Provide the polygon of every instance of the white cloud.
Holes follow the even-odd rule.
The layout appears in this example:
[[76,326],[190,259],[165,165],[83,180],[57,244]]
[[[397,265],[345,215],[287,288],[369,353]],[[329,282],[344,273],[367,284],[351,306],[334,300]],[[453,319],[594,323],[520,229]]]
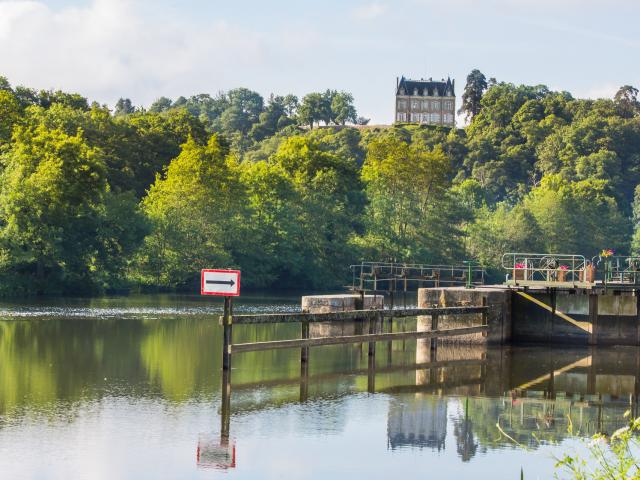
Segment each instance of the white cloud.
[[353,15],[355,19],[362,20],[370,20],[378,18],[385,14],[388,11],[387,6],[379,3],[372,3],[358,7],[353,10]]
[[7,76],[12,83],[45,89],[52,88],[78,92],[92,99],[111,104],[121,96],[129,96],[136,104],[148,104],[160,95],[176,96],[244,86],[275,65],[285,72],[297,65],[289,59],[302,57],[301,52],[319,41],[312,33],[299,34],[291,31],[282,31],[267,37],[260,33],[246,30],[220,19],[203,19],[199,22],[187,22],[158,10],[153,18],[140,8],[143,4],[134,0],[94,0],[86,6],[53,10],[42,1],[25,0],[0,1],[0,75]]

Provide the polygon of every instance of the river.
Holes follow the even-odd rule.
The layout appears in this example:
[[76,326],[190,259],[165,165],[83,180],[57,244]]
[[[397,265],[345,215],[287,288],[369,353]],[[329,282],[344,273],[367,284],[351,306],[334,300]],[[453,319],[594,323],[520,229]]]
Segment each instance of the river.
[[[308,377],[301,376],[298,349],[236,354],[233,359],[229,416],[221,411],[221,328],[216,320],[223,306],[219,300],[194,296],[148,295],[91,299],[53,299],[0,302],[0,479],[94,479],[195,478],[265,479],[276,478],[315,479],[364,478],[517,479],[523,469],[525,479],[553,478],[555,458],[569,451],[585,452],[583,440],[598,431],[612,432],[624,424],[623,413],[630,408],[637,415],[639,350],[635,348],[549,348],[530,346],[491,348],[463,345],[439,348],[439,368],[415,369],[420,347],[415,340],[378,344],[374,376],[369,369],[366,344],[311,348]],[[235,313],[298,310],[299,296],[247,296],[238,299]],[[235,326],[234,342],[291,338],[298,336],[300,327],[288,325]],[[415,328],[415,319],[400,320],[394,329]]]

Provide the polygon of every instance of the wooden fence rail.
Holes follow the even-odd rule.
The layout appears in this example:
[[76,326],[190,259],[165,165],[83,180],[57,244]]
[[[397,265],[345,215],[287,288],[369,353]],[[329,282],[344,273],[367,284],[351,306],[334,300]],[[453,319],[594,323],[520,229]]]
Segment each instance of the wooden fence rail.
[[[489,307],[485,304],[481,306],[469,306],[376,310],[359,310],[325,313],[295,313],[248,315],[234,315],[229,307],[224,309],[227,314],[219,318],[224,328],[223,359],[223,370],[231,369],[231,353],[290,348],[301,348],[301,364],[305,365],[308,360],[310,347],[355,343],[369,343],[369,357],[375,357],[375,342],[387,341],[430,338],[433,350],[437,349],[437,338],[481,333],[485,336],[488,329],[486,320]],[[274,323],[301,323],[301,338],[260,342],[232,344],[232,325],[276,324]],[[309,324],[325,322],[332,323],[342,323],[351,321],[369,322],[368,334],[309,338]],[[432,316],[431,329],[427,331],[401,332],[393,332],[383,333],[378,331],[386,318],[416,317],[414,316]],[[482,313],[481,325],[462,328],[438,329],[438,317],[446,315],[464,315]]]
[[362,343],[399,340],[448,337],[486,332],[489,328],[485,325],[478,326],[438,330],[420,331],[389,333],[381,333],[312,338],[283,340],[260,342],[233,344],[229,346],[230,353],[236,353],[275,349],[310,347],[354,343]]
[[[448,307],[420,308],[385,310],[381,309],[377,310],[354,310],[338,312],[322,313],[291,313],[275,314],[241,315],[233,315],[231,323],[237,325],[283,323],[320,322],[341,322],[359,320],[373,320],[383,317],[387,318],[391,317],[395,318],[434,315],[452,315],[478,313],[486,313],[489,308],[485,306],[464,306],[460,307]],[[222,325],[224,322],[224,317],[220,316],[220,321]]]

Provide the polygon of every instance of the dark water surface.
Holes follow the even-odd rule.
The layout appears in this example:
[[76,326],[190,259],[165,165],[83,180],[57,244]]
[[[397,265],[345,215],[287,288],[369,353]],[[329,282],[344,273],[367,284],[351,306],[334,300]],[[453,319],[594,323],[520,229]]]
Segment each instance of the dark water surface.
[[[487,348],[467,346],[439,348],[436,368],[414,368],[424,360],[426,343],[413,341],[378,344],[374,375],[370,368],[366,345],[341,345],[311,349],[308,376],[301,375],[298,349],[236,354],[232,360],[230,414],[221,408],[221,330],[216,319],[222,303],[205,297],[143,296],[120,298],[0,302],[0,479],[269,478],[323,479],[354,478],[517,479],[523,467],[526,479],[553,479],[555,456],[572,448],[584,450],[578,436],[588,436],[598,431],[612,432],[624,424],[623,413],[630,408],[637,415],[639,350],[632,348],[580,349],[529,347]],[[234,342],[298,337],[299,325],[234,326]],[[236,312],[296,311],[300,297],[246,297],[237,304]],[[394,323],[394,330],[415,328],[416,319]],[[220,434],[229,428],[229,440]]]

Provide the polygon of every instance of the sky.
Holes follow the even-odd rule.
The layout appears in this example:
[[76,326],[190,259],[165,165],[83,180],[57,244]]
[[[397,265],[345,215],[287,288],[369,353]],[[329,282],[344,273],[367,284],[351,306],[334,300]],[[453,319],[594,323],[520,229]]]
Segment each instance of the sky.
[[621,84],[640,86],[640,64],[636,58],[640,43],[640,1],[631,0],[224,0],[0,0],[0,76],[6,76],[13,85],[75,92],[112,107],[119,97],[129,97],[135,105],[147,106],[160,96],[177,97],[245,87],[263,94],[304,94],[329,88],[353,93],[359,114],[371,119],[372,124],[392,123],[396,77],[441,79],[449,76],[456,80],[456,93],[460,98],[468,73],[476,67],[488,77],[517,84],[544,84],[555,90],[565,90],[580,98],[611,97]]

